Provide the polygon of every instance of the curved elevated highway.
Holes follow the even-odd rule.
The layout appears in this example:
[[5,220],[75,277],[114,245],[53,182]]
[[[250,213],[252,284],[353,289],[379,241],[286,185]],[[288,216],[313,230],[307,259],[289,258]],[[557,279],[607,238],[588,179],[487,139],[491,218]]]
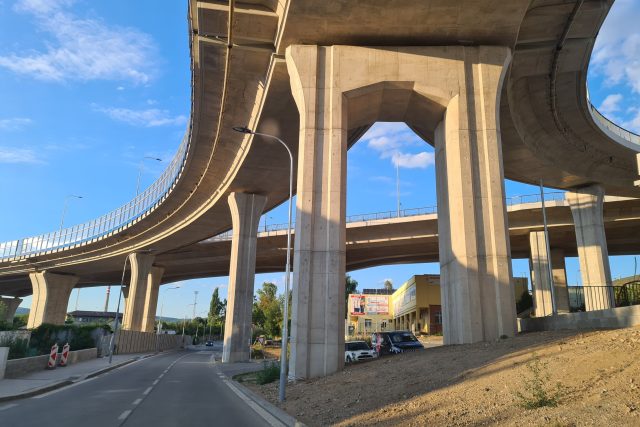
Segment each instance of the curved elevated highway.
[[[78,227],[34,239],[26,239],[1,245],[0,278],[47,272],[75,279],[61,282],[88,284],[93,278],[110,277],[122,270],[125,258],[134,252],[135,275],[172,253],[192,251],[200,242],[232,228],[232,219],[227,200],[230,194],[253,194],[267,199],[250,202],[269,210],[287,198],[288,161],[281,148],[270,141],[232,132],[232,126],[243,125],[284,139],[296,158],[298,183],[304,191],[298,198],[298,226],[311,236],[295,248],[311,258],[296,261],[315,268],[323,263],[316,256],[329,256],[324,265],[337,268],[314,276],[329,278],[340,295],[337,278],[344,274],[345,232],[335,231],[336,241],[325,241],[327,250],[317,249],[319,235],[344,221],[344,201],[328,194],[344,194],[343,176],[322,175],[329,191],[318,196],[306,182],[316,179],[312,164],[324,170],[328,161],[309,160],[317,155],[309,142],[330,148],[334,138],[324,142],[329,129],[349,147],[376,121],[405,121],[428,142],[436,145],[438,170],[441,204],[441,233],[453,234],[440,242],[441,264],[453,268],[451,278],[492,290],[471,297],[482,301],[482,320],[470,331],[453,326],[447,342],[470,342],[513,333],[511,314],[497,307],[503,319],[484,318],[497,309],[488,301],[513,301],[504,293],[510,276],[509,254],[503,199],[502,177],[537,184],[542,177],[546,186],[576,191],[575,205],[596,204],[589,195],[637,196],[635,156],[640,149],[639,138],[605,121],[588,103],[586,78],[590,55],[599,29],[613,2],[605,0],[546,1],[448,0],[301,0],[191,1],[188,21],[191,36],[192,98],[191,120],[183,144],[162,184],[124,210],[116,210],[95,227]],[[343,115],[330,116],[331,98],[328,85],[343,85]],[[464,231],[456,231],[449,212],[461,200],[467,201],[460,217]],[[445,323],[464,325],[467,317],[445,307]],[[350,56],[362,58],[360,69],[339,69],[339,60]],[[354,83],[358,74],[384,76],[370,85]],[[292,375],[315,376],[311,371],[298,358]],[[451,144],[452,134],[471,152],[471,158]],[[465,232],[463,246],[455,249],[457,232]],[[299,267],[296,274],[316,274]],[[334,175],[342,167],[326,169]],[[454,292],[451,301],[464,297]],[[437,87],[440,80],[451,86]],[[326,220],[326,226],[311,218]],[[312,281],[296,276],[304,284]],[[603,239],[598,233],[588,238]]]

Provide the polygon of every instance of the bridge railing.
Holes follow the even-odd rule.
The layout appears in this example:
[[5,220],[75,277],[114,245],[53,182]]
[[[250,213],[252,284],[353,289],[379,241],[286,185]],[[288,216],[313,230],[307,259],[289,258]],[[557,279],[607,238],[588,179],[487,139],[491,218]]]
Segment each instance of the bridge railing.
[[[347,223],[381,220],[432,214],[437,214],[437,206],[402,209],[401,210],[349,215],[345,218]],[[533,194],[512,196],[505,199],[507,206],[526,204],[540,203],[541,199],[539,192],[538,194]],[[258,227],[258,235],[262,237],[267,237],[271,235],[287,229],[288,223],[281,224],[270,224]],[[564,201],[564,192],[548,192],[544,193],[545,202],[556,201]],[[220,241],[231,240],[232,236],[232,230],[230,230],[204,241]],[[295,228],[295,222],[291,225]]]
[[32,256],[71,247],[106,236],[114,231],[132,224],[154,208],[167,196],[176,182],[184,165],[189,141],[189,130],[187,130],[177,151],[169,165],[155,182],[132,200],[126,204],[100,217],[87,222],[37,236],[0,243],[0,260]]
[[589,93],[587,89],[587,99],[588,107],[592,117],[598,126],[615,135],[616,135],[624,140],[640,146],[640,135],[623,128],[607,118],[591,103]]

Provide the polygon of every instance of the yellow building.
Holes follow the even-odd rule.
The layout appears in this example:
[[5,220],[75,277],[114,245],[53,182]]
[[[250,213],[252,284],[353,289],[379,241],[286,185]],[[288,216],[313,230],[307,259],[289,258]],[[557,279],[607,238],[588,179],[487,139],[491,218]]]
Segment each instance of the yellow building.
[[[417,334],[442,334],[442,315],[440,285],[440,276],[435,274],[414,275],[399,288],[392,293],[382,289],[364,290],[362,294],[349,294],[348,317],[345,336],[366,335],[378,331],[407,330]],[[528,278],[513,277],[515,301],[519,300],[524,292],[528,290]]]

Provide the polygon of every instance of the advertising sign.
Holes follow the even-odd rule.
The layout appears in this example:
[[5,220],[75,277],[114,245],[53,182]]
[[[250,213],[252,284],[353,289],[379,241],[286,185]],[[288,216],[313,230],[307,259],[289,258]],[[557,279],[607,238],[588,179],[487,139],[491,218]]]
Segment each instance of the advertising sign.
[[356,316],[360,315],[364,315],[365,313],[366,300],[365,295],[351,294],[349,300],[349,313]]
[[389,295],[366,295],[365,310],[366,314],[375,315],[385,315],[389,314]]

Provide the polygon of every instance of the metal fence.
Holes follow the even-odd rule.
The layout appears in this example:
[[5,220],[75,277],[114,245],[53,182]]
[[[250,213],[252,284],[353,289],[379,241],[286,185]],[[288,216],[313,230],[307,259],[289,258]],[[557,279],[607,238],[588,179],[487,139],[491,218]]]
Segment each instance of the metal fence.
[[117,230],[127,227],[138,220],[153,209],[165,199],[175,184],[183,168],[188,149],[190,131],[188,130],[185,134],[179,147],[169,165],[155,182],[132,200],[126,204],[100,217],[88,222],[41,235],[7,242],[0,243],[0,260],[5,260],[30,256],[56,251],[65,248],[69,248],[99,239]]
[[568,291],[570,312],[587,311],[587,305],[593,307],[590,309],[596,309],[608,307],[621,307],[635,305],[640,305],[640,282],[633,282],[618,286],[569,286]]
[[621,127],[617,125],[607,118],[597,110],[594,105],[589,102],[590,111],[592,116],[597,124],[601,127],[625,140],[630,142],[634,144],[640,145],[640,135],[636,134]]

